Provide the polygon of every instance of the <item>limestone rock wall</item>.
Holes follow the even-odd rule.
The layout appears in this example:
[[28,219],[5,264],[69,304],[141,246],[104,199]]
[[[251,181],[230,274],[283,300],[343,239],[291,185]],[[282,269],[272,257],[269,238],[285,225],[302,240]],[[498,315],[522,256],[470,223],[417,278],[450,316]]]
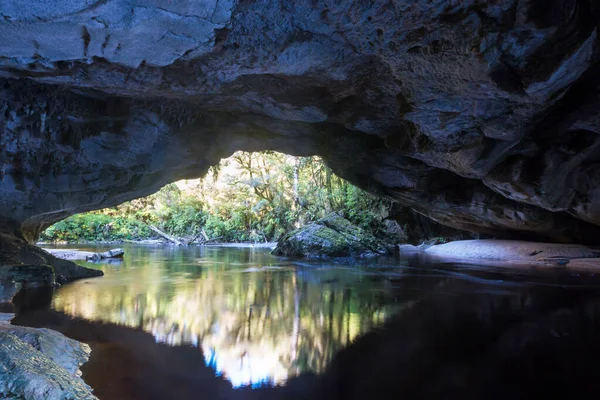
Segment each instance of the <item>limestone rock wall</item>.
[[0,78],[0,218],[5,229],[31,240],[45,227],[73,213],[105,207],[151,193],[170,180],[200,176],[211,165],[236,150],[277,150],[300,155],[321,154],[338,174],[375,193],[388,196],[443,225],[486,234],[560,241],[598,242],[600,230],[600,73],[598,35],[600,7],[592,0],[413,1],[393,0],[369,3],[356,1],[174,0],[169,2],[120,0],[72,1],[50,7],[47,2],[29,0],[0,3]]

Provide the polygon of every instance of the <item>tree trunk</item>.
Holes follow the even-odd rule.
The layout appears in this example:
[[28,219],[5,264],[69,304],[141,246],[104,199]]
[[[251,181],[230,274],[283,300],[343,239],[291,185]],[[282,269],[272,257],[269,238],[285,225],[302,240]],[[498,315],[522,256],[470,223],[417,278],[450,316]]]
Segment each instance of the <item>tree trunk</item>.
[[94,253],[93,255],[89,256],[86,257],[86,261],[91,261],[95,262],[99,261],[103,259],[119,258],[123,258],[124,252],[124,250],[117,248],[118,249],[114,249],[101,253]]
[[164,232],[152,225],[148,225],[149,229],[156,233],[170,242],[180,246],[187,245],[190,243],[187,240],[170,235]]
[[[203,227],[193,238],[188,241],[187,240],[187,244],[191,244],[194,243],[201,235],[203,238],[203,240],[199,243],[204,243],[209,241],[210,240],[207,234],[204,229]],[[184,241],[185,241],[185,239],[181,240]]]
[[201,229],[201,233],[203,236],[206,242],[207,240],[207,243],[210,239],[204,229]]
[[297,157],[294,158],[293,173],[293,197],[292,210],[295,216],[294,228],[298,229],[302,225],[302,221],[300,219],[300,214],[298,204],[299,206],[299,161]]

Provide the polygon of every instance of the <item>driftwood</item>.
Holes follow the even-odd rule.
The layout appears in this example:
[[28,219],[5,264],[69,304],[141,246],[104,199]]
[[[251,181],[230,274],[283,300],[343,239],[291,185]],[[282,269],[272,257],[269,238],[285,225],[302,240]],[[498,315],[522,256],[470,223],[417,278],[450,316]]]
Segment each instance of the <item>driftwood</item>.
[[224,237],[221,236],[217,237],[203,241],[203,242],[200,243],[202,244],[206,244],[217,241],[223,238]]
[[206,242],[210,240],[204,229],[203,228],[190,240],[189,240],[188,244],[192,244],[193,243],[202,235],[204,239],[201,243],[204,242]]
[[[203,236],[204,237],[204,241],[207,242],[211,240],[206,233],[204,229],[201,229],[201,232],[200,232]],[[214,240],[213,238],[212,240]]]
[[161,237],[174,244],[180,246],[187,246],[195,242],[202,236],[204,240],[200,241],[200,243],[206,243],[216,239],[210,239],[207,234],[203,228],[194,236],[190,238],[177,237],[169,234],[152,225],[148,225],[149,229],[150,229]]
[[180,246],[189,244],[189,242],[184,239],[175,237],[164,232],[152,225],[148,225],[149,229],[156,233],[167,240],[172,243]]
[[101,253],[95,253],[86,257],[87,262],[88,261],[97,262],[104,259],[107,259],[122,258],[124,254],[124,250],[117,248],[118,249],[114,249]]

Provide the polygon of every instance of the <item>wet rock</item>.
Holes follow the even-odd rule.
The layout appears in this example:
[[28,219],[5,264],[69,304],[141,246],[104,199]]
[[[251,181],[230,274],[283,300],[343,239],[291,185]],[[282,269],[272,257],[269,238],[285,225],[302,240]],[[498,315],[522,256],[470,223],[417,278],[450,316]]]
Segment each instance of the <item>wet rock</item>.
[[78,376],[81,374],[79,370],[80,366],[88,361],[91,351],[88,345],[68,338],[58,332],[44,328],[33,328],[10,325],[9,321],[15,316],[13,314],[3,313],[0,316],[0,332],[8,333],[15,336],[26,343],[30,345],[45,355],[72,375]]
[[63,283],[76,279],[103,275],[102,271],[79,266],[73,262],[60,259],[43,250],[12,234],[0,231],[0,300],[9,301],[16,293],[21,288],[51,287],[55,286],[56,282]]
[[402,242],[406,242],[408,238],[406,231],[398,222],[392,219],[386,219],[383,221],[383,225],[386,236],[390,238],[391,241],[398,243]]
[[328,216],[288,234],[281,239],[272,253],[276,255],[284,256],[318,258],[327,257],[365,257],[381,255],[394,255],[394,246],[374,237],[337,214],[333,213]]
[[60,333],[46,329],[25,328],[11,325],[5,321],[0,322],[0,397],[4,399],[70,399],[74,400],[83,399],[96,399],[91,390],[80,378],[79,366],[88,360],[90,351],[89,346],[67,338]]
[[20,264],[16,265],[3,265],[0,269],[0,281],[13,283],[20,288],[52,287],[55,283],[55,277],[53,268],[51,266],[42,264]]

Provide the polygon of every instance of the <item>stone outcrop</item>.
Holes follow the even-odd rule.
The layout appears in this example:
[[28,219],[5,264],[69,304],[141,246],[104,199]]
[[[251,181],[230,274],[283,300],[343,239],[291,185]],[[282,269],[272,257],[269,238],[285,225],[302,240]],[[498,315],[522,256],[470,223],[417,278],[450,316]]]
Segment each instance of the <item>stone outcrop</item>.
[[275,150],[298,155],[320,154],[337,174],[372,192],[390,198],[445,226],[489,235],[561,242],[597,243],[600,236],[600,73],[598,34],[600,6],[591,0],[500,0],[495,2],[398,0],[369,3],[352,1],[220,0],[176,0],[160,3],[153,0],[70,1],[62,5],[36,0],[1,3],[0,86],[0,218],[3,231],[32,242],[42,229],[72,214],[110,206],[151,193],[170,181],[201,176],[210,166],[237,150]]
[[366,257],[382,255],[393,255],[395,250],[394,246],[374,237],[337,214],[333,213],[321,219],[291,232],[283,237],[272,252],[274,255],[283,256],[317,258],[358,257]]
[[41,287],[51,287],[76,279],[103,275],[103,271],[82,267],[70,261],[60,259],[43,250],[12,234],[0,232],[0,302],[8,301],[21,289]]
[[90,387],[86,385],[80,377],[79,367],[89,359],[90,349],[88,345],[72,340],[57,332],[46,329],[30,328],[10,325],[7,321],[6,314],[0,314],[0,372],[0,397],[4,399],[90,399],[96,399]]
[[570,268],[575,268],[584,264],[600,266],[600,251],[582,245],[499,240],[461,240],[432,246],[424,250],[425,255],[438,259],[480,263],[485,262],[500,263],[500,265],[515,264],[538,265],[551,264],[566,265]]
[[83,251],[76,249],[43,249],[52,255],[57,258],[64,260],[83,260],[96,263],[105,260],[115,259],[122,260],[124,253],[124,249],[117,248],[100,253],[88,251]]

